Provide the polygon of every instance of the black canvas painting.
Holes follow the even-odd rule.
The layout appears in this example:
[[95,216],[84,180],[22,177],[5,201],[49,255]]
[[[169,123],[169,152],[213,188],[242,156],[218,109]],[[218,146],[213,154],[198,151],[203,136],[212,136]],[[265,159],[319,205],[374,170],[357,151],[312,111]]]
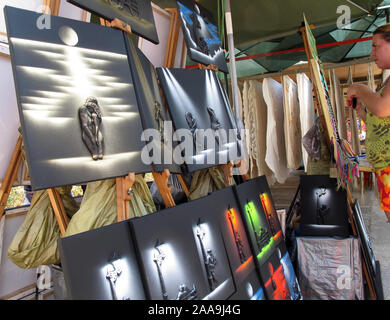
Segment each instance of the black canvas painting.
[[327,175],[308,175],[306,176],[300,176],[301,212],[301,234],[307,236],[333,236],[348,237],[350,233],[347,211],[347,195],[344,189],[337,190],[337,179],[331,178]]
[[228,299],[235,300],[265,300],[264,291],[261,285],[258,273],[256,268],[254,259],[246,232],[240,213],[238,204],[232,187],[228,187],[214,192],[205,198],[204,202],[212,204],[212,209],[207,215],[217,220],[219,224],[225,245],[236,288],[235,294]]
[[128,221],[124,221],[96,229],[71,236],[62,238],[58,240],[59,250],[61,258],[61,264],[63,269],[68,298],[75,300],[145,300],[145,294],[132,240]]
[[230,270],[229,262],[220,232],[219,227],[207,213],[211,209],[209,203],[198,200],[166,209],[157,213],[148,215],[141,218],[131,219],[131,224],[135,237],[139,258],[141,262],[149,299],[178,300],[216,300],[225,300],[235,292],[234,282]]
[[287,284],[289,289],[290,295],[291,300],[303,300],[303,298],[297,277],[296,276],[293,265],[291,261],[290,257],[285,244],[283,241],[279,246],[278,245],[277,251],[283,270]]
[[[190,172],[214,166],[241,158],[241,138],[237,130],[237,126],[226,94],[215,72],[210,70],[167,68],[156,68],[167,103],[170,116],[177,134],[183,138],[175,138],[181,142],[178,146],[182,152],[183,160]],[[192,150],[182,149],[183,141],[192,141]]]
[[114,20],[116,18],[130,25],[132,32],[158,45],[159,42],[150,0],[66,0],[69,2],[98,16],[110,21]]
[[284,240],[282,230],[278,219],[276,213],[269,187],[265,175],[249,180],[234,187],[236,196],[239,203],[242,216],[247,232],[249,238],[258,262],[261,266],[275,251],[277,246]]
[[353,217],[361,243],[363,255],[368,264],[369,271],[375,276],[376,274],[376,265],[375,256],[371,244],[370,238],[366,228],[365,224],[358,199],[354,201],[353,208]]
[[265,289],[266,295],[269,300],[291,300],[291,296],[287,281],[285,275],[283,266],[276,251],[260,266],[260,273]]
[[37,20],[40,15],[34,12],[9,7],[5,7],[5,12],[22,132],[33,190],[81,183],[126,175],[130,172],[141,173],[151,171],[151,167],[142,162],[141,153],[146,144],[141,141],[142,127],[124,39],[121,31],[97,25],[59,17],[51,16],[51,28],[40,30],[37,26]]
[[146,144],[154,170],[160,172],[165,169],[169,169],[171,173],[182,173],[180,165],[175,164],[173,160],[173,152],[174,146],[172,142],[172,131],[169,126],[171,125],[170,117],[162,100],[156,72],[154,66],[142,52],[133,43],[130,38],[126,38],[129,52],[129,58],[135,90],[137,97],[142,124],[145,129],[155,129],[149,135],[148,131],[144,131]]
[[181,0],[177,2],[182,29],[188,50],[188,54],[191,59],[207,66],[211,64],[217,66],[220,71],[227,73],[229,72],[226,63],[224,50],[221,47],[221,43],[218,36],[218,30],[214,21],[214,19],[210,12],[200,5],[193,1],[189,0]]

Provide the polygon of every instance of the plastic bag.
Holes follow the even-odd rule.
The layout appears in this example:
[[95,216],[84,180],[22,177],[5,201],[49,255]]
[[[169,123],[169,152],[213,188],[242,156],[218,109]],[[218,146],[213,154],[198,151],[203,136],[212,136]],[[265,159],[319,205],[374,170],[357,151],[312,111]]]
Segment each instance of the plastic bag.
[[[15,264],[24,269],[35,268],[41,265],[46,265],[60,262],[60,257],[57,245],[57,241],[60,237],[60,231],[55,216],[53,212],[48,194],[45,189],[34,192],[30,208],[24,221],[16,233],[7,251],[7,257]],[[71,186],[56,188],[59,192],[67,215],[71,217],[78,208],[78,205],[70,194]]]

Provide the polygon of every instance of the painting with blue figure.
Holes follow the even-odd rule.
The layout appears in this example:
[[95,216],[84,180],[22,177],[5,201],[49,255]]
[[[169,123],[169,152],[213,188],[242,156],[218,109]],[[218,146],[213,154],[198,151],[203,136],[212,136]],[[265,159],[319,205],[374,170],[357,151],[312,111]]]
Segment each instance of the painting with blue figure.
[[191,0],[181,0],[176,2],[179,11],[179,15],[184,36],[188,50],[188,55],[193,61],[198,62],[207,66],[212,65],[216,66],[218,70],[227,73],[228,71],[225,55],[225,51],[222,49],[220,40],[218,36],[218,29],[215,24],[214,19],[210,12],[200,5]]
[[282,264],[286,280],[290,291],[291,299],[294,300],[303,300],[303,298],[297,278],[295,274],[293,265],[288,252],[284,246],[285,245],[281,245],[277,250],[279,255],[281,264]]
[[264,293],[264,292],[263,288],[259,288],[259,290],[252,296],[250,300],[266,300]]

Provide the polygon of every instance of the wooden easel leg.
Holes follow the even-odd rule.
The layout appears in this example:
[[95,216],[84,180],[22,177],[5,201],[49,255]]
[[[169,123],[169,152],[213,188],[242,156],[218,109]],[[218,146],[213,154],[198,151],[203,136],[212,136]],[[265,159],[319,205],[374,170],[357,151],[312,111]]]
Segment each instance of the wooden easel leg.
[[187,197],[189,196],[189,190],[188,186],[183,177],[181,174],[178,174],[176,175],[183,189],[183,190]]
[[175,206],[175,204],[174,200],[170,191],[170,187],[168,185],[168,181],[170,174],[169,170],[165,169],[162,173],[157,173],[159,172],[152,171],[152,173],[158,189],[161,195],[165,205],[167,208],[170,207]]
[[116,177],[116,188],[117,210],[117,221],[119,222],[130,218],[129,206],[129,202],[131,199],[131,189],[135,181],[135,173],[130,173],[126,176],[122,177]]
[[0,217],[1,217],[6,207],[10,192],[14,182],[16,178],[17,172],[22,160],[22,138],[20,135],[16,144],[9,164],[3,181],[0,190]]
[[49,188],[51,189],[47,189],[52,208],[57,221],[60,229],[61,236],[64,236],[68,225],[69,223],[63,204],[60,194],[57,189],[53,188]]
[[248,181],[249,179],[248,171],[247,166],[248,168],[248,164],[246,160],[247,159],[243,159],[238,162],[240,163],[237,163],[237,166],[243,179],[243,181]]
[[222,170],[223,170],[225,182],[226,185],[229,186],[233,184],[233,180],[232,173],[233,164],[234,163],[230,162],[229,163],[221,165]]
[[174,66],[175,58],[177,47],[178,39],[180,28],[180,23],[178,14],[178,10],[175,8],[166,8],[167,11],[171,13],[170,26],[169,35],[164,64],[164,67],[173,68]]

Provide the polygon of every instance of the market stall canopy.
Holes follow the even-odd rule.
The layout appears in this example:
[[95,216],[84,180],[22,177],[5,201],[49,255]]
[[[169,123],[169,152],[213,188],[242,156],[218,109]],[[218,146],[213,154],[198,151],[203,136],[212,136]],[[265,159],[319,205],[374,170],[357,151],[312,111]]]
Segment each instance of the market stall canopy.
[[[372,36],[372,31],[381,25],[387,23],[389,14],[388,8],[381,8],[390,5],[390,0],[326,0],[321,1],[303,0],[282,0],[264,1],[242,0],[240,1],[231,1],[231,6],[236,52],[237,73],[239,77],[272,72],[277,72],[306,59],[303,43],[299,30],[302,24],[304,14],[310,24],[314,26],[313,32],[318,45],[324,45],[319,50],[320,59],[324,62],[342,62],[352,59],[369,56],[371,49],[371,41],[367,38]],[[224,29],[224,17],[223,6],[224,0],[201,0],[197,2],[210,11],[218,22],[219,31]],[[176,0],[153,0],[158,5],[165,8],[175,6]],[[341,42],[346,44],[326,46],[336,42]],[[366,40],[359,42],[352,42],[356,39]],[[221,32],[222,43],[225,40]],[[281,55],[280,51],[288,51]],[[192,64],[189,60],[187,64]]]

